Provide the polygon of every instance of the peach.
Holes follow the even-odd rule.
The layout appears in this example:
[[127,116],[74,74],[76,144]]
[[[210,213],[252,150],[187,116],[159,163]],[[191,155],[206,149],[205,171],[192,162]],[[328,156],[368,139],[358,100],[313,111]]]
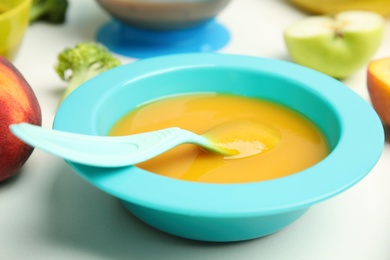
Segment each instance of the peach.
[[370,98],[372,104],[378,115],[382,120],[384,124],[390,125],[390,57],[372,60],[368,65],[367,72],[367,85]]
[[41,109],[36,96],[33,90],[20,72],[10,61],[5,58],[0,56],[0,181],[4,181],[17,173],[25,163],[33,151],[33,148],[24,143],[10,132],[9,125],[14,123],[27,122],[37,125],[41,125]]

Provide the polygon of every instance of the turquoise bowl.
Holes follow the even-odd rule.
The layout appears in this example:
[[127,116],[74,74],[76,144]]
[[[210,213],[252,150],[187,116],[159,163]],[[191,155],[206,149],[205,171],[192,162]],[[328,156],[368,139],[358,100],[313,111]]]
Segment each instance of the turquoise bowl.
[[237,55],[211,53],[207,54],[181,54],[145,59],[115,68],[96,77],[76,89],[60,106],[54,120],[54,129],[93,135],[106,135],[114,123],[124,115],[139,105],[154,99],[183,93],[206,92],[226,93],[267,99],[287,106],[303,114],[321,128],[328,140],[332,152],[323,160],[310,168],[289,176],[268,181],[236,184],[211,184],[183,181],[158,175],[133,166],[117,168],[100,168],[67,162],[74,171],[93,185],[121,200],[129,211],[145,223],[160,230],[177,236],[195,240],[224,242],[248,240],[268,235],[280,230],[298,219],[312,206],[346,190],[366,176],[377,162],[382,152],[384,141],[383,127],[376,113],[368,103],[341,82],[313,70],[285,61]]

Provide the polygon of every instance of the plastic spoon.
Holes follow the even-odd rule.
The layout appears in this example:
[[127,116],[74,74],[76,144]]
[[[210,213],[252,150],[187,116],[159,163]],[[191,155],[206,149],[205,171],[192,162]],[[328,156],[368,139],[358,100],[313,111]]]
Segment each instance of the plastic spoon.
[[[219,125],[203,135],[198,135],[192,132],[176,127],[166,128],[161,130],[125,136],[103,136],[85,135],[43,128],[39,126],[26,123],[12,124],[10,128],[14,135],[26,143],[37,148],[70,161],[90,165],[104,167],[116,167],[132,165],[148,160],[172,148],[185,143],[191,143],[200,146],[209,151],[223,155],[227,158],[239,158],[260,153],[273,147],[280,138],[273,130],[261,125],[249,122],[238,121],[234,121],[224,125]],[[235,147],[236,142],[235,134],[246,140],[244,141],[250,145],[242,145],[242,143]],[[215,144],[212,140],[216,140]],[[261,145],[257,144],[261,141]]]
[[196,144],[210,151],[222,154],[226,154],[225,150],[216,148],[207,138],[177,127],[167,128],[155,131],[125,136],[100,136],[86,135],[67,132],[43,128],[38,126],[26,123],[20,123],[18,124],[12,124],[10,128],[13,134],[26,143],[37,148],[70,161],[90,165],[104,167],[116,167],[132,165],[145,161],[181,144],[188,143]]

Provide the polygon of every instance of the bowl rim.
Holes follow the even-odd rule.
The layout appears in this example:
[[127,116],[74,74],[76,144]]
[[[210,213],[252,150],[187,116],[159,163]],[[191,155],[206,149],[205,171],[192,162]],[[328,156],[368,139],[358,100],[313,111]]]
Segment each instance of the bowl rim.
[[232,184],[214,184],[184,181],[158,175],[133,166],[109,169],[89,166],[67,161],[70,167],[84,179],[106,192],[128,203],[163,211],[195,216],[220,217],[234,217],[268,215],[302,209],[336,195],[352,186],[368,174],[379,159],[384,145],[384,133],[381,121],[371,106],[361,97],[341,82],[324,74],[290,62],[275,59],[234,54],[208,53],[194,53],[162,56],[140,60],[114,68],[88,81],[71,93],[58,109],[53,124],[54,129],[87,134],[97,134],[94,124],[93,113],[107,94],[108,88],[114,89],[156,73],[184,68],[213,67],[221,65],[234,68],[257,70],[293,80],[315,89],[315,93],[326,99],[332,106],[341,125],[339,142],[329,155],[319,163],[298,173],[281,178],[259,182]]

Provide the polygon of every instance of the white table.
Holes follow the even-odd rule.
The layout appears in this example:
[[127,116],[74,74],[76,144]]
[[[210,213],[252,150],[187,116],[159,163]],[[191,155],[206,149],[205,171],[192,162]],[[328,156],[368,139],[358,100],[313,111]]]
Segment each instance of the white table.
[[[316,260],[390,260],[390,144],[386,143],[385,148],[379,162],[367,177],[346,192],[315,206],[296,222],[279,232],[263,238],[237,243],[201,243],[170,236],[147,226],[128,213],[118,201],[82,180],[60,159],[36,149],[18,177],[0,185],[0,260],[48,259],[52,260],[65,259],[179,259],[209,259]],[[29,27],[20,52],[14,63],[24,75],[34,89],[42,107],[44,127],[51,127],[60,94],[66,85],[55,73],[53,68],[57,54],[66,47],[74,46],[77,42],[94,40],[97,29],[110,18],[93,0],[71,0],[67,23],[60,26],[39,23]],[[230,29],[232,40],[221,52],[254,55],[289,60],[282,36],[282,31],[288,24],[305,15],[282,0],[234,0],[217,18]],[[368,101],[365,67],[343,82]],[[390,52],[390,22],[388,18],[385,40],[374,58],[388,56]],[[124,63],[133,61],[120,56]]]

